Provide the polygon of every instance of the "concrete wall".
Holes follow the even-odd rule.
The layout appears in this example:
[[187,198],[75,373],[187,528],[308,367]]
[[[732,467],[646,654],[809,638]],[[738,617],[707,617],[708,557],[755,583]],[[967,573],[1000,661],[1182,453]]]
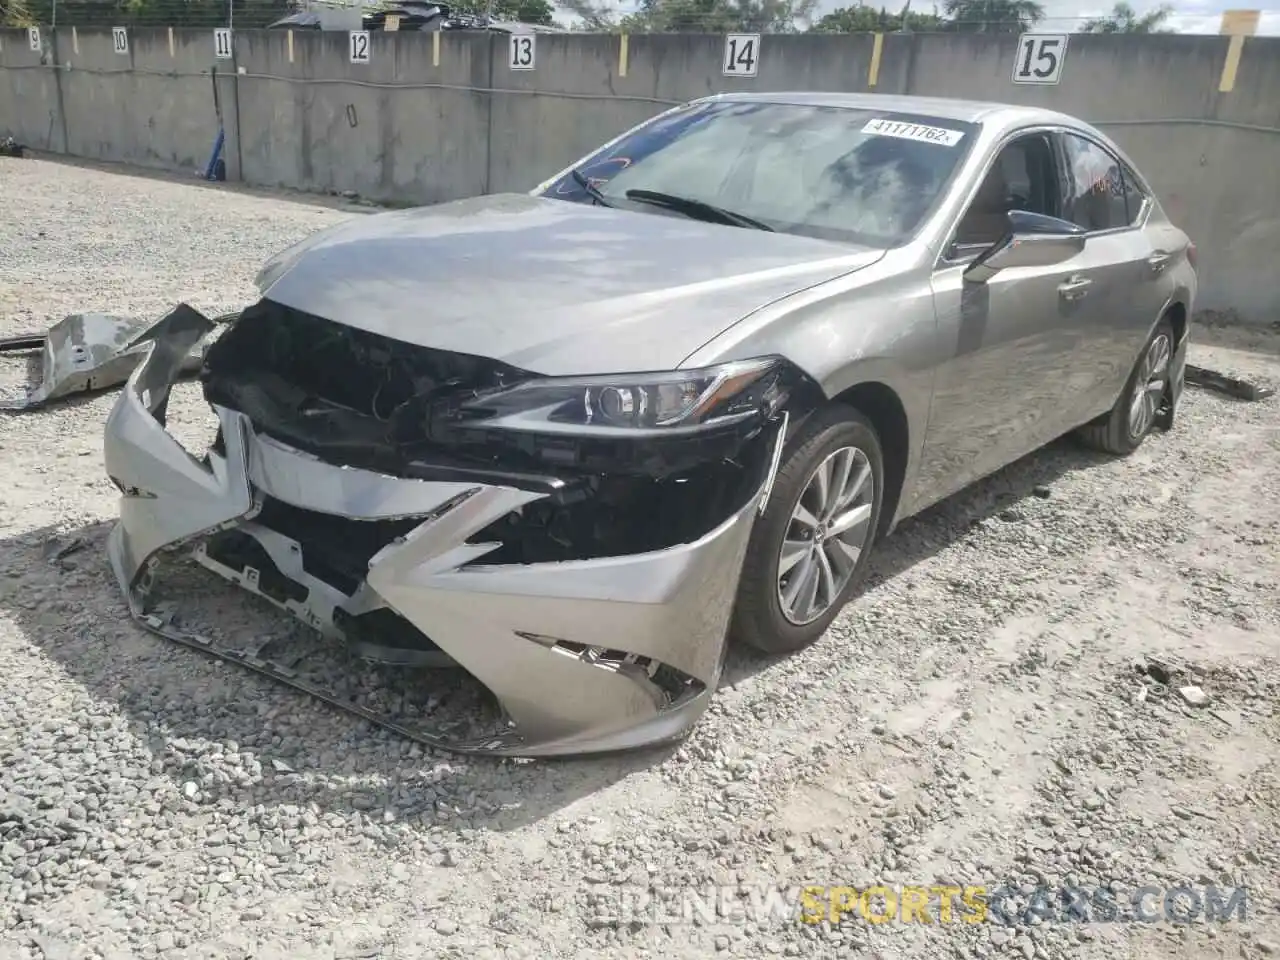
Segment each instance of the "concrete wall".
[[39,149],[165,168],[196,169],[206,162],[216,129],[212,69],[217,68],[230,177],[257,184],[355,192],[374,199],[426,204],[486,192],[525,190],[610,137],[679,101],[723,90],[854,90],[979,98],[1044,105],[1095,121],[1116,138],[1151,179],[1170,214],[1195,238],[1202,255],[1201,307],[1234,308],[1258,322],[1280,318],[1280,289],[1270,281],[1280,250],[1280,39],[1246,39],[1231,90],[1220,92],[1230,41],[1226,37],[1162,35],[1132,37],[1072,35],[1059,85],[1017,86],[1011,80],[1017,37],[969,35],[765,36],[755,79],[725,78],[719,69],[725,40],[711,35],[628,36],[597,35],[543,35],[538,38],[535,71],[510,70],[506,36],[373,33],[369,64],[350,64],[345,32],[237,32],[234,60],[214,60],[212,30],[133,30],[128,55],[114,53],[110,30],[45,30],[43,53],[30,51],[25,31],[0,31],[0,129]]

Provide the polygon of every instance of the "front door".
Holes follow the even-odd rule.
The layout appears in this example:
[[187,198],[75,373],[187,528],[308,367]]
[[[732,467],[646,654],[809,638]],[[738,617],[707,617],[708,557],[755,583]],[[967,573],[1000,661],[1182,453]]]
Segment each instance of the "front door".
[[1073,388],[1069,359],[1081,345],[1092,289],[1080,255],[1053,266],[1009,268],[982,284],[964,280],[964,271],[974,258],[1008,232],[1008,211],[1018,209],[1061,217],[1062,197],[1058,152],[1051,132],[1032,132],[1011,140],[996,155],[975,197],[957,227],[956,240],[933,274],[932,289],[945,358],[938,368],[913,509],[921,509],[1044,444],[1067,428],[1063,407]]

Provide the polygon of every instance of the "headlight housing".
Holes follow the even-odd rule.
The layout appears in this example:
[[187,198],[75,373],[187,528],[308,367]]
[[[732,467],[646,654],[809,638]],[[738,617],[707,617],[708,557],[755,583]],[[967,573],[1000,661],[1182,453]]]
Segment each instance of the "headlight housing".
[[759,416],[771,416],[786,399],[786,392],[781,382],[782,360],[770,357],[729,363],[700,369],[665,372],[529,380],[464,403],[462,413],[470,426],[547,432],[600,433],[658,433],[666,435],[732,425]]

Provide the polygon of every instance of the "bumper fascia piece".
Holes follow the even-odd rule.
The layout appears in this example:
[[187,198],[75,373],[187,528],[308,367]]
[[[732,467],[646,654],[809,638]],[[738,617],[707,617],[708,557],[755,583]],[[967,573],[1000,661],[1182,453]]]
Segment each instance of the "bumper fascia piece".
[[[0,339],[0,353],[11,354],[40,352],[39,373],[21,394],[14,397],[0,396],[0,410],[34,410],[71,395],[106,389],[123,384],[142,360],[143,352],[140,342],[150,336],[154,327],[148,328],[145,322],[98,313],[70,315],[43,334]],[[199,371],[203,356],[203,344],[195,343],[176,376],[189,376]]]
[[[293,614],[323,634],[342,639],[337,611],[354,616],[387,606],[421,631],[496,696],[507,721],[506,729],[482,741],[457,741],[425,731],[409,732],[415,739],[450,750],[527,757],[613,752],[677,740],[687,733],[707,706],[722,672],[728,624],[748,539],[778,460],[773,456],[753,498],[696,541],[647,553],[559,563],[475,564],[499,545],[467,542],[499,518],[549,494],[513,486],[407,479],[326,463],[255,432],[245,415],[215,406],[224,439],[220,449],[198,462],[163,427],[168,391],[187,354],[214,321],[193,322],[189,316],[153,327],[138,365],[108,418],[104,443],[107,471],[122,491],[120,518],[107,541],[111,562],[135,618],[150,630],[193,647],[211,649],[207,641],[175,630],[146,609],[158,556],[178,551]],[[351,520],[421,519],[406,535],[390,542],[372,557],[365,581],[351,596],[307,573],[298,543],[257,521],[263,498]],[[230,528],[252,536],[284,575],[308,589],[305,601],[272,599],[258,589],[257,570],[226,568],[205,550],[210,536]],[[780,446],[785,434],[785,417],[760,441]],[[274,672],[276,678],[324,698],[322,693]],[[669,681],[683,678],[675,694]]]

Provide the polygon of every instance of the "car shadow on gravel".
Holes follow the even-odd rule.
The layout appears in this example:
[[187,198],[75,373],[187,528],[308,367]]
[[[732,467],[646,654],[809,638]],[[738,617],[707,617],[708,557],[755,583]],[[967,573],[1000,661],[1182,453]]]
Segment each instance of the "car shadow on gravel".
[[[78,527],[44,527],[0,541],[0,618],[10,619],[24,637],[100,705],[95,717],[119,709],[132,734],[151,748],[151,777],[169,777],[172,801],[195,813],[213,806],[294,808],[350,816],[357,811],[383,831],[424,828],[509,830],[543,818],[638,771],[661,763],[674,748],[543,763],[458,755],[427,749],[271,680],[153,636],[132,621],[106,558],[105,545],[112,523],[105,521]],[[266,616],[256,618],[266,630],[272,617],[293,622],[264,604]],[[222,580],[193,566],[196,575],[221,586]],[[260,601],[227,585],[246,605]],[[382,819],[391,810],[395,825]]]
[[[1009,465],[999,471],[901,523],[891,535],[876,545],[860,594],[871,591],[975,532],[976,528],[988,522],[1020,522],[1019,503],[1029,498],[1052,499],[1054,484],[1071,473],[1115,462],[1115,458],[1082,446],[1074,437],[1065,436]],[[734,685],[787,658],[735,649],[727,660],[723,685]]]
[[[132,622],[104,554],[110,523],[103,521],[75,528],[44,527],[0,541],[0,614],[11,618],[27,639],[97,701],[116,706],[127,718],[133,734],[151,746],[153,775],[166,775],[177,789],[199,788],[198,804],[314,806],[321,814],[394,811],[397,820],[448,827],[438,816],[439,804],[464,809],[460,824],[504,831],[542,818],[633,773],[663,763],[676,746],[602,757],[527,763],[424,752],[407,740],[275,683],[152,636]],[[968,535],[977,525],[996,518],[1016,523],[1019,500],[1051,496],[1054,482],[1072,472],[1112,461],[1063,439],[1029,456],[905,523],[876,550],[865,589],[873,589]],[[734,684],[762,671],[780,659],[732,650],[722,684]],[[275,618],[292,622],[267,606],[259,617],[249,605],[262,602],[227,586],[259,631]],[[226,757],[237,753],[256,758],[262,770],[246,781]],[[493,776],[498,765],[506,768],[500,781]]]

